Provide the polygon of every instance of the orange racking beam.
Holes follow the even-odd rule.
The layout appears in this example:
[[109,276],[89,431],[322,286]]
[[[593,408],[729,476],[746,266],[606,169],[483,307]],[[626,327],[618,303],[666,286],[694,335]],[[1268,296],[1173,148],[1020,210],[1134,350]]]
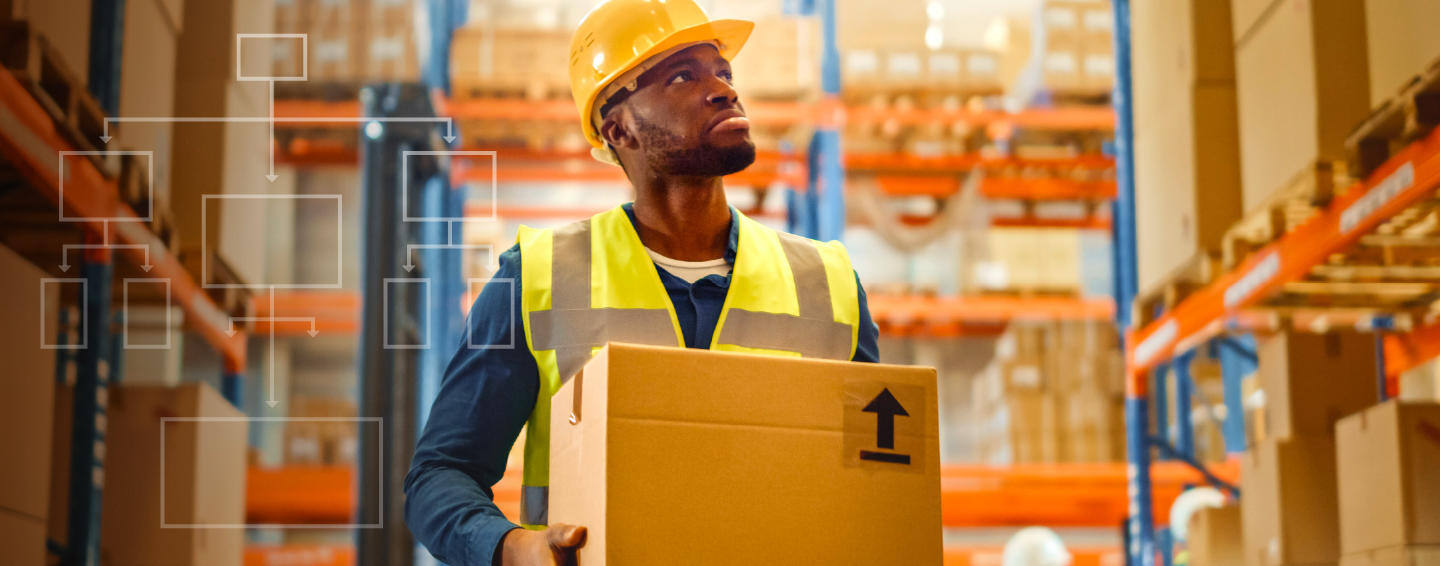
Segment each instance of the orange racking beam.
[[[857,123],[873,123],[893,121],[903,125],[922,125],[936,123],[964,123],[974,127],[1000,124],[1014,127],[1053,130],[1108,130],[1114,127],[1115,115],[1112,109],[1104,107],[1080,107],[1028,109],[1017,112],[986,110],[918,108],[914,109],[880,108],[854,104],[843,109],[844,120]],[[576,108],[569,99],[531,100],[507,98],[475,98],[459,100],[439,100],[445,114],[460,120],[508,120],[568,122],[577,120]],[[751,100],[745,103],[747,113],[758,126],[793,126],[822,122],[833,109],[810,103]],[[351,100],[331,102],[311,100],[283,99],[274,101],[276,117],[355,117],[361,115],[359,102]],[[281,122],[276,127],[314,127],[314,125]],[[354,125],[334,124],[346,127]]]
[[[358,293],[347,291],[280,291],[275,294],[275,315],[287,318],[275,323],[276,335],[289,336],[305,335],[312,327],[308,321],[294,320],[296,318],[315,317],[315,330],[322,334],[336,333],[351,336],[360,330],[361,300]],[[255,313],[254,333],[258,335],[269,333],[271,321],[267,320],[271,315],[268,295],[252,297],[252,309]]]
[[1148,380],[1143,379],[1144,372],[1175,353],[1195,346],[1222,331],[1227,320],[1240,310],[1255,304],[1290,282],[1301,279],[1315,266],[1348,247],[1392,216],[1424,199],[1432,197],[1440,180],[1440,127],[1425,137],[1401,150],[1365,180],[1358,182],[1321,212],[1271,244],[1254,253],[1236,269],[1221,276],[1183,301],[1174,309],[1133,334],[1127,356],[1128,367],[1127,398],[1142,398],[1148,394]]
[[907,296],[877,294],[868,296],[868,305],[876,322],[896,325],[962,323],[978,324],[991,323],[1007,323],[1014,320],[1107,320],[1113,317],[1114,309],[1113,301],[1109,297],[1090,298],[1045,296],[975,295],[944,297]]
[[[947,527],[1043,526],[1060,527],[1118,527],[1128,511],[1126,462],[1106,463],[1024,464],[1010,466],[948,465],[941,466],[942,523]],[[354,507],[353,472],[349,467],[311,467],[251,468],[247,480],[247,518],[248,522],[305,523],[342,523],[351,520]],[[1181,462],[1159,462],[1153,467],[1155,512],[1159,525],[1168,522],[1169,506],[1186,487],[1203,483],[1201,476]],[[505,516],[517,516],[520,497],[520,470],[511,468],[493,488],[494,500]],[[1234,483],[1239,479],[1239,462],[1233,459],[1209,466],[1213,474]]]
[[[151,264],[148,277],[169,279],[172,299],[186,314],[186,323],[222,354],[227,372],[239,374],[244,372],[246,335],[242,332],[226,334],[228,316],[215,305],[160,239],[150,232],[135,213],[121,201],[114,181],[105,179],[89,160],[76,157],[59,162],[59,152],[74,149],[62,136],[49,116],[9,70],[0,70],[0,152],[29,183],[67,214],[88,219],[107,218],[134,219],[108,222],[116,244],[146,246],[118,249],[119,253],[137,265]],[[87,219],[82,225],[98,240],[104,239],[105,222]],[[62,193],[59,178],[61,164],[66,168],[65,186]]]

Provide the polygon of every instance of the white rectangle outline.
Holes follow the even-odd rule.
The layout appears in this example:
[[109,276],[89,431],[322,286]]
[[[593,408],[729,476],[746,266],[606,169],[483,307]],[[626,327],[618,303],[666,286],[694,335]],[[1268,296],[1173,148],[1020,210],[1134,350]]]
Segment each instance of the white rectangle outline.
[[[431,314],[430,278],[384,278],[382,284],[382,337],[384,349],[401,350],[425,350],[430,349],[428,329],[423,333],[424,339],[421,344],[412,345],[408,344],[390,344],[389,308],[388,304],[390,283],[395,282],[407,283],[412,282],[421,282],[425,287],[424,297],[425,305],[422,311],[426,321]],[[424,329],[426,325],[417,320],[417,326]]]
[[81,283],[80,305],[81,319],[80,332],[81,342],[74,344],[53,344],[46,341],[47,332],[46,323],[46,317],[41,316],[40,333],[40,345],[42,350],[82,350],[88,348],[88,280],[84,278],[40,278],[40,303],[41,307],[46,303],[45,294],[45,288],[48,283],[56,283],[77,282]]
[[[171,278],[124,278],[122,282],[122,345],[124,349],[135,350],[168,350],[172,347],[171,343],[172,329],[170,323],[170,308],[172,304],[172,295]],[[130,321],[129,310],[129,285],[134,281],[146,283],[161,282],[165,283],[165,318],[165,340],[163,345],[151,344],[132,345],[128,342]]]
[[[164,515],[165,489],[164,473],[165,453],[165,423],[172,422],[350,422],[358,423],[375,422],[378,428],[377,461],[384,464],[384,434],[382,417],[161,417],[160,436],[160,529],[188,529],[197,530],[212,529],[221,530],[263,528],[304,529],[376,529],[383,528],[384,520],[384,505],[379,506],[379,514],[376,523],[321,524],[279,524],[267,523],[245,524],[221,524],[166,523]],[[384,502],[384,465],[378,468],[379,501]]]
[[474,282],[486,282],[497,281],[509,283],[510,297],[507,303],[510,313],[510,338],[509,343],[504,345],[480,344],[474,344],[472,328],[468,320],[464,331],[466,335],[466,349],[481,350],[515,350],[515,326],[516,322],[515,303],[515,278],[491,278],[467,278],[467,293],[473,289]]
[[[236,33],[236,82],[297,82],[308,81],[308,34],[296,34]],[[257,76],[247,77],[242,75],[241,56],[241,42],[243,38],[262,39],[301,39],[302,43],[301,55],[302,61],[302,74],[298,77],[288,76],[284,77],[266,76]]]
[[[401,177],[402,191],[402,221],[409,222],[421,222],[428,221],[437,222],[492,221],[498,219],[498,155],[496,151],[490,150],[410,151],[402,151]],[[445,156],[491,156],[491,207],[489,216],[433,217],[411,217],[408,212],[408,158],[412,155]]]
[[[153,151],[126,150],[104,151],[77,151],[63,150],[59,152],[58,181],[59,202],[58,221],[63,222],[86,222],[99,221],[122,222],[152,222],[154,203],[154,166]],[[64,211],[65,157],[75,155],[143,155],[147,157],[148,168],[150,172],[148,192],[148,208],[144,217],[66,217]]]
[[[201,256],[201,287],[205,289],[215,289],[234,288],[260,290],[275,289],[341,289],[343,281],[343,195],[332,194],[203,194],[202,199],[201,221],[202,225]],[[337,203],[337,275],[335,283],[295,283],[278,285],[268,284],[216,284],[208,282],[208,255],[203,252],[210,249],[208,245],[208,214],[207,207],[210,199],[243,200],[279,199],[286,200],[335,199]]]

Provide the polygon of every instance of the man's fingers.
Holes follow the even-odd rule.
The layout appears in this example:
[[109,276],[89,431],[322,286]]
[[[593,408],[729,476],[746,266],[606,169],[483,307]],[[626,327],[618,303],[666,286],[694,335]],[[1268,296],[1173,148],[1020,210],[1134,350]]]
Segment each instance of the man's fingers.
[[559,549],[570,549],[577,548],[583,545],[587,532],[586,528],[582,526],[559,525],[555,525],[547,529],[547,533],[550,545],[554,548]]

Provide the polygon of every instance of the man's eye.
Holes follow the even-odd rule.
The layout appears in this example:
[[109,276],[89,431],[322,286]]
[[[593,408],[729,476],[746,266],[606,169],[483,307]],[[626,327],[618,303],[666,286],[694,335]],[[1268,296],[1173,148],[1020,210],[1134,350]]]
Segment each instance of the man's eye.
[[671,84],[675,84],[682,81],[688,81],[694,79],[690,71],[681,71],[672,77],[669,82]]
[[720,71],[719,75],[721,78],[730,83],[733,83],[733,75],[730,70]]

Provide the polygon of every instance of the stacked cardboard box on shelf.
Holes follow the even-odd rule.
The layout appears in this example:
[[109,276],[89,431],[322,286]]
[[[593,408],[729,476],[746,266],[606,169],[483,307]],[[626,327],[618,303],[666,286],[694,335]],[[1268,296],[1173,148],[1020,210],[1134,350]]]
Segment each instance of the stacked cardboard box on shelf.
[[275,0],[275,33],[307,34],[308,53],[300,53],[301,42],[275,42],[272,65],[276,76],[299,76],[306,70],[310,82],[353,84],[370,81],[418,81],[420,62],[414,29],[417,4],[412,0]]
[[456,31],[452,37],[451,52],[452,89],[457,98],[518,93],[533,98],[545,98],[553,95],[569,93],[568,52],[571,33],[567,30],[502,28],[481,26],[470,26]]
[[1145,235],[1137,244],[1140,289],[1148,291],[1198,253],[1219,252],[1224,232],[1242,216],[1242,202],[1234,58],[1229,4],[1223,1],[1187,0],[1167,2],[1144,2],[1133,5],[1133,73],[1136,158],[1135,167],[1137,231]]
[[988,291],[1042,292],[1051,293],[1078,293],[1082,289],[1081,242],[1077,230],[1042,228],[994,228],[986,232],[989,256],[986,271],[977,271],[975,285]]
[[1370,89],[1366,47],[1365,7],[1363,2],[1302,0],[1232,0],[1232,32],[1234,37],[1243,202],[1247,212],[1263,207],[1271,196],[1287,187],[1314,183],[1306,173],[1316,161],[1344,160],[1343,143],[1352,128],[1365,118],[1369,110]]
[[1342,419],[1336,426],[1340,523],[1341,566],[1424,565],[1440,563],[1440,404],[1432,402],[1415,403],[1393,400]]
[[[244,530],[233,527],[245,522],[246,451],[248,427],[242,413],[206,384],[188,384],[177,387],[120,385],[109,389],[105,430],[103,511],[100,529],[100,552],[106,563],[116,566],[168,565],[179,566],[240,566],[243,556]],[[49,462],[56,478],[49,490],[48,537],[64,544],[67,536],[69,463],[72,389],[54,386],[56,394],[54,451]]]
[[1192,515],[1187,529],[1186,546],[1188,553],[1190,566],[1238,566],[1244,564],[1243,549],[1243,534],[1240,508],[1234,504],[1221,507],[1200,509]]
[[971,399],[975,421],[977,460],[989,464],[1116,461],[1124,454],[1121,396],[1123,382],[1120,356],[1111,326],[1096,322],[1062,322],[1043,324],[1012,324],[997,343],[995,359],[973,379]]
[[312,418],[317,420],[302,420],[290,421],[285,424],[285,460],[288,465],[354,465],[357,455],[357,424],[353,421],[329,419],[354,419],[358,413],[354,402],[349,400],[307,397],[294,397],[291,402],[290,418]]
[[1365,5],[1365,18],[1367,31],[1370,101],[1372,107],[1378,106],[1392,96],[1415,75],[1440,59],[1440,34],[1432,33],[1429,24],[1440,20],[1440,4],[1431,0],[1366,0]]
[[[1025,64],[1033,74],[1027,78],[1037,82],[1039,87],[1056,95],[1107,95],[1113,84],[1114,62],[1112,35],[1113,16],[1109,2],[1081,0],[1048,0],[1043,2],[1026,31],[1019,33],[1011,30],[1008,49],[1031,54]],[[1018,81],[1027,73],[1012,73]],[[1006,85],[1012,92],[1018,83]],[[1020,45],[1025,41],[1031,42],[1028,46]]]
[[52,335],[42,337],[50,344],[56,340],[60,293],[53,286],[42,303],[36,295],[36,284],[47,275],[7,248],[0,246],[0,309],[7,313],[7,323],[0,326],[0,343],[6,344],[4,379],[0,377],[0,430],[6,431],[0,438],[0,500],[0,563],[17,566],[42,566],[46,557],[45,523],[49,515],[48,496],[52,480],[50,462],[52,429],[50,425],[53,403],[56,355],[53,350],[43,349],[35,334],[43,329]]
[[1251,438],[1251,447],[1243,458],[1242,475],[1245,479],[1245,496],[1241,498],[1247,564],[1264,565],[1335,563],[1340,558],[1334,425],[1340,419],[1375,403],[1375,341],[1371,334],[1348,331],[1322,334],[1286,332],[1269,337],[1259,345],[1257,379],[1265,399],[1264,409],[1247,417],[1263,423],[1264,438]]
[[743,99],[763,99],[767,98],[802,99],[816,95],[819,85],[820,33],[818,18],[768,17],[755,22],[755,27],[744,48],[732,61],[732,69],[735,80],[735,88]]

